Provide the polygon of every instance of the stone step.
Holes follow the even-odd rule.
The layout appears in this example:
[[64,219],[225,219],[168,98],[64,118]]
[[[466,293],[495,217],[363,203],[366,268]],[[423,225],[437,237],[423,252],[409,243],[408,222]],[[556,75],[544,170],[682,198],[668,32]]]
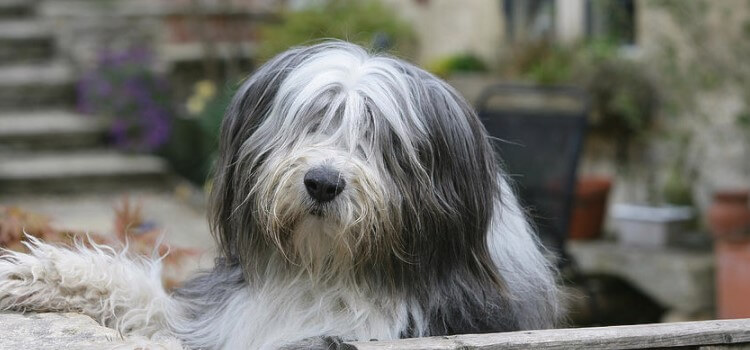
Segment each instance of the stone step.
[[20,18],[29,17],[33,15],[35,11],[35,0],[0,0],[0,19],[11,18]]
[[49,152],[45,153],[17,152],[0,155],[0,193],[73,193],[107,191],[116,191],[136,189],[163,189],[169,182],[169,173],[167,163],[163,160],[152,155],[128,154],[103,150],[60,153]]
[[11,112],[0,113],[0,150],[30,150],[53,149],[67,149],[87,147],[96,147],[102,143],[106,129],[105,121],[100,118],[80,115],[64,111],[49,110],[49,111]]
[[8,21],[0,21],[0,63],[38,62],[51,59],[54,55],[54,38],[44,23],[36,21],[26,20],[12,20]]
[[70,68],[59,62],[38,64],[17,64],[0,66],[0,109],[8,110],[21,109],[37,109],[55,106],[70,106],[74,101],[75,93],[73,83],[73,76]]

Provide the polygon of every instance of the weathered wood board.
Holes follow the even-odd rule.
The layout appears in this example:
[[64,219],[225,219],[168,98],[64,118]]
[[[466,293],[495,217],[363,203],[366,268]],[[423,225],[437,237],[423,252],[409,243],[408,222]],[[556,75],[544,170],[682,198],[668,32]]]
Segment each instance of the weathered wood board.
[[738,319],[640,325],[527,331],[501,333],[420,338],[387,341],[355,342],[349,343],[361,350],[402,350],[426,349],[459,350],[480,349],[484,350],[519,349],[638,349],[681,347],[699,347],[704,346],[750,343],[750,319]]

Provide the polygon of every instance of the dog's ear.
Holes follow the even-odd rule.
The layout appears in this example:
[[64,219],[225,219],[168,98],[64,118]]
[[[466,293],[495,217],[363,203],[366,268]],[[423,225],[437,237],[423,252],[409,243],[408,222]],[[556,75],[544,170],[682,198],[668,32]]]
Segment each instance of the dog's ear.
[[225,113],[221,128],[219,143],[219,155],[213,169],[213,179],[209,204],[211,229],[225,255],[231,257],[236,256],[235,251],[244,247],[238,247],[236,233],[242,227],[248,229],[248,215],[231,215],[245,201],[242,184],[247,185],[248,179],[240,173],[243,171],[239,162],[243,146],[268,116],[278,90],[287,75],[309,54],[310,48],[295,48],[278,55],[264,64],[241,85]]
[[[439,79],[423,71],[417,71],[418,79],[414,79],[417,100],[413,103],[420,111],[419,115],[425,130],[424,139],[415,142],[421,166],[427,174],[429,188],[421,188],[418,203],[423,203],[420,211],[428,215],[421,220],[422,225],[432,222],[436,233],[429,240],[447,250],[443,253],[464,261],[476,258],[466,255],[483,254],[486,249],[486,236],[495,205],[500,197],[498,178],[500,170],[486,131],[473,109],[455,90]],[[426,186],[421,182],[404,186]]]
[[[433,334],[446,334],[468,332],[483,332],[518,329],[516,321],[510,313],[506,295],[507,286],[495,267],[487,242],[494,209],[500,204],[500,167],[486,131],[473,109],[455,90],[439,79],[419,69],[406,66],[405,74],[410,75],[411,90],[415,91],[411,105],[417,108],[422,133],[414,133],[412,142],[419,159],[417,172],[424,172],[423,180],[415,181],[409,176],[393,176],[407,202],[403,210],[404,226],[403,239],[407,255],[417,260],[400,266],[401,279],[415,295],[426,315],[428,327]],[[402,162],[400,168],[408,168],[416,165]],[[396,147],[405,147],[396,143]]]

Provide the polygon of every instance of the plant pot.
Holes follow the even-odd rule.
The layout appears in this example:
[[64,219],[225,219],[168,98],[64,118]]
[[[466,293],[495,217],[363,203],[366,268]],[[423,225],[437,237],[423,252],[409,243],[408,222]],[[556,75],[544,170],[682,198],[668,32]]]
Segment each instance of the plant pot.
[[577,181],[569,229],[569,238],[577,240],[595,239],[601,236],[603,220],[606,211],[607,201],[612,182],[611,179],[603,177],[582,177]]
[[750,239],[750,205],[748,204],[750,199],[750,190],[723,190],[715,193],[713,202],[708,212],[708,221],[712,233],[715,238],[720,240],[739,241],[744,241]]
[[725,319],[728,318],[750,318],[750,241],[739,242],[720,239],[715,242],[716,270],[717,306],[717,317]]
[[613,207],[612,214],[612,221],[619,243],[626,245],[649,247],[663,247],[673,245],[679,242],[688,225],[693,217],[693,207],[675,206],[646,206],[640,205],[618,204]]
[[714,194],[714,199],[708,213],[708,220],[712,234],[715,239],[717,306],[717,317],[722,318],[743,318],[750,317],[750,253],[750,206],[748,202],[750,198],[750,190],[737,190],[735,191],[720,191]]

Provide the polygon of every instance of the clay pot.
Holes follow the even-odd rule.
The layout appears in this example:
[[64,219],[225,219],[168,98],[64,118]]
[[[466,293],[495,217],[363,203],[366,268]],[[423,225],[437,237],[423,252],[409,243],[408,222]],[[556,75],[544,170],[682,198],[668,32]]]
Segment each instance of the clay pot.
[[716,260],[717,316],[721,318],[745,318],[750,317],[750,266],[750,206],[748,202],[750,198],[750,191],[722,191],[716,193],[708,214],[708,220],[712,233],[716,239],[714,245]]
[[738,191],[720,191],[714,194],[714,200],[708,212],[708,221],[711,231],[715,238],[720,240],[739,241],[744,241],[750,239],[750,190],[740,190]]
[[715,244],[716,268],[716,278],[717,316],[722,319],[731,318],[750,318],[750,273],[750,242],[732,242],[724,240],[717,240]]
[[606,212],[607,200],[612,183],[611,179],[603,177],[581,177],[577,182],[573,206],[569,228],[569,238],[581,240],[594,239],[601,236],[603,220]]

